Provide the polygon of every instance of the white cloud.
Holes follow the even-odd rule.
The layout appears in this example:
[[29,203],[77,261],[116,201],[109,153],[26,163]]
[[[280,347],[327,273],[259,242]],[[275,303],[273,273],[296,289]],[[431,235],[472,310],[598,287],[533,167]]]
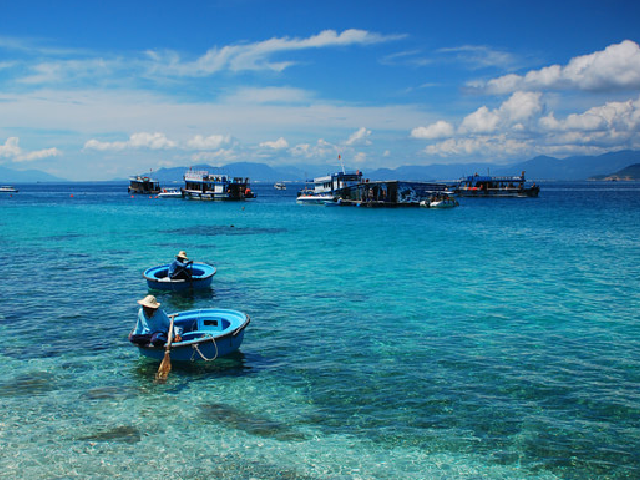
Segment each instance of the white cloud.
[[16,162],[27,162],[42,159],[44,158],[60,156],[62,153],[57,148],[53,147],[51,148],[45,149],[37,151],[28,152],[17,156],[14,160]]
[[296,145],[289,150],[289,153],[294,157],[303,157],[308,159],[312,158],[317,159],[325,159],[329,157],[333,158],[333,155],[337,154],[339,150],[338,147],[321,138],[313,145],[306,143]]
[[0,157],[12,158],[12,162],[27,162],[61,155],[61,153],[58,149],[54,147],[36,151],[25,152],[19,145],[19,137],[9,137],[6,141],[4,145],[0,145]]
[[289,146],[288,142],[282,137],[275,141],[267,141],[259,143],[260,147],[268,147],[274,149],[279,149],[288,148]]
[[445,121],[437,121],[437,122],[427,127],[420,127],[414,128],[411,132],[411,137],[418,138],[422,138],[431,139],[449,137],[453,135],[454,131],[454,127],[449,123]]
[[151,63],[151,68],[154,73],[171,76],[205,76],[224,70],[236,71],[263,70],[282,71],[297,62],[284,60],[272,62],[271,57],[276,54],[291,51],[353,45],[367,45],[397,40],[406,37],[402,35],[384,35],[363,30],[350,29],[339,33],[333,30],[326,30],[307,38],[300,38],[280,37],[244,45],[234,45],[212,48],[196,60],[189,62],[182,62],[177,52],[166,52],[148,51],[147,55]]
[[93,149],[102,151],[113,150],[123,150],[129,148],[148,148],[153,150],[173,148],[177,147],[177,143],[167,138],[164,133],[154,132],[156,133],[138,132],[131,135],[128,141],[102,142],[94,139],[87,141],[84,146],[85,149]]
[[371,135],[371,131],[366,129],[365,127],[361,127],[358,131],[353,133],[345,143],[345,145],[349,146],[356,145],[371,145],[371,141],[367,139]]
[[5,157],[14,157],[20,154],[22,150],[18,145],[20,139],[16,137],[9,137],[6,141],[4,145],[0,145],[0,156]]
[[508,123],[513,123],[528,120],[541,111],[540,99],[542,94],[538,92],[519,92],[514,93],[510,98],[501,105],[500,110],[501,118]]
[[310,92],[301,89],[284,87],[266,87],[264,88],[241,88],[221,99],[222,102],[229,104],[293,104],[308,103],[314,99]]
[[495,110],[491,111],[485,106],[482,106],[475,111],[464,118],[460,130],[461,132],[482,133],[487,133],[496,131],[500,120],[499,112]]
[[[640,145],[640,98],[619,102],[608,102],[581,112],[571,113],[559,118],[554,112],[544,114],[542,93],[537,92],[516,92],[493,111],[484,105],[464,118],[461,127],[449,139],[428,145],[423,151],[427,154],[448,157],[476,156],[505,160],[511,157],[541,154],[581,154],[587,152],[597,154],[622,148],[635,149]],[[412,136],[435,141],[437,136],[428,137],[426,128],[412,130]]]
[[511,68],[516,65],[517,61],[513,54],[483,45],[465,45],[463,46],[438,49],[437,53],[451,53],[456,55],[458,61],[465,63],[470,68],[475,69],[489,67],[498,67],[506,69]]
[[521,122],[527,122],[533,119],[542,109],[541,102],[541,93],[535,92],[515,92],[511,97],[504,102],[498,109],[490,110],[485,106],[480,107],[474,112],[463,119],[460,129],[460,133],[490,133],[499,131],[501,129],[511,127],[517,130],[525,129]]
[[553,112],[539,119],[539,124],[542,130],[560,132],[574,131],[585,132],[608,132],[607,136],[616,137],[635,135],[640,134],[640,99],[621,102],[608,102],[604,105],[591,108],[585,112],[568,115],[565,120],[557,120]]
[[365,162],[367,158],[367,157],[366,153],[362,152],[358,152],[353,156],[353,160],[352,161],[357,164],[361,164]]
[[230,142],[230,136],[217,135],[213,135],[206,137],[199,135],[197,135],[187,142],[187,146],[194,149],[201,150],[212,150],[219,149],[222,145]]
[[492,94],[505,94],[518,90],[583,90],[588,91],[603,90],[612,91],[624,89],[635,89],[640,88],[640,46],[632,41],[626,40],[618,44],[610,45],[603,50],[587,55],[572,58],[566,66],[554,65],[531,71],[523,76],[513,74],[504,76],[485,82],[471,82],[470,86],[478,88]]

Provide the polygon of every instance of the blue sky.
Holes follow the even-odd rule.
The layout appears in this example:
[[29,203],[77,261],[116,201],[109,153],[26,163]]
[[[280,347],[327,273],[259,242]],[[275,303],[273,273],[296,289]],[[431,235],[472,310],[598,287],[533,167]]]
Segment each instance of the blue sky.
[[25,1],[4,3],[0,17],[0,165],[17,170],[37,169],[72,180],[106,180],[165,167],[255,161],[275,166],[336,165],[340,154],[348,167],[369,171],[381,167],[479,162],[503,164],[538,156],[597,155],[611,151],[640,148],[640,5],[631,1],[421,1],[281,1],[251,0],[225,1]]

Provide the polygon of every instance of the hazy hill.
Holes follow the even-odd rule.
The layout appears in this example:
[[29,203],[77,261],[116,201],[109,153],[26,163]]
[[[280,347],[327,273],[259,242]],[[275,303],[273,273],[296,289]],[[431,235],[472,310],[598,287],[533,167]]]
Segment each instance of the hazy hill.
[[398,167],[394,170],[386,168],[370,171],[364,171],[365,176],[374,180],[454,180],[462,176],[471,175],[475,173],[493,175],[519,175],[524,170],[527,180],[584,180],[597,175],[606,175],[613,171],[618,170],[630,165],[640,162],[640,152],[634,151],[623,151],[604,154],[600,156],[576,156],[563,159],[546,156],[539,156],[524,162],[515,163],[505,166],[489,166],[485,164],[476,163],[449,165],[411,166]]
[[[562,159],[546,156],[539,156],[526,161],[503,166],[489,165],[485,163],[474,163],[447,165],[411,166],[402,166],[395,168],[366,169],[366,165],[362,167],[364,177],[374,180],[450,181],[475,173],[493,175],[518,175],[525,170],[527,180],[562,180],[566,181],[583,180],[599,177],[603,178],[626,167],[640,163],[640,151],[620,151],[597,156],[575,156]],[[265,164],[253,162],[236,162],[220,167],[201,165],[192,166],[193,170],[206,170],[213,174],[248,177],[254,182],[301,181],[340,170],[340,166],[313,165],[272,167]],[[67,180],[39,171],[18,171],[0,166],[0,184],[27,182],[58,182]],[[181,183],[185,172],[190,167],[182,166],[173,168],[163,168],[151,174],[163,184]],[[346,163],[346,166],[350,171],[360,167]],[[139,173],[147,176],[150,172],[131,172],[131,176]]]
[[640,180],[640,163],[638,163],[624,168],[616,172],[606,175],[601,175],[589,178],[589,180],[622,180],[627,181]]
[[67,181],[66,179],[54,176],[44,172],[35,170],[19,171],[0,166],[0,184],[11,183],[21,183],[44,182],[56,182]]

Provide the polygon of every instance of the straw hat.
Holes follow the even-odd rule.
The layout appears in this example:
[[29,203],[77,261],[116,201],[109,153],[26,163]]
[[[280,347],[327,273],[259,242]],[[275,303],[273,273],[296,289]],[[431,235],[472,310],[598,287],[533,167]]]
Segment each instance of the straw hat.
[[147,295],[144,299],[138,300],[137,303],[143,306],[151,308],[156,309],[160,307],[160,305],[154,295]]
[[188,259],[187,255],[185,251],[180,251],[176,257],[179,258],[184,258],[185,260],[189,260]]

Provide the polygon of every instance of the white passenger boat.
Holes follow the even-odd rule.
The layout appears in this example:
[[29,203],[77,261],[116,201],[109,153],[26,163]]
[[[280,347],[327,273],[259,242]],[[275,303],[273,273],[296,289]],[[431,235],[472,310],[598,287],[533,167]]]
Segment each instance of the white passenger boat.
[[18,191],[15,187],[11,186],[0,186],[0,193],[17,193]]
[[320,204],[324,205],[326,201],[334,201],[337,197],[337,193],[342,189],[359,184],[362,180],[362,174],[359,170],[348,172],[342,166],[342,171],[338,172],[328,173],[326,176],[316,177],[311,181],[306,182],[313,185],[313,189],[308,185],[297,193],[297,203],[304,204]]
[[441,192],[434,196],[429,199],[421,201],[420,204],[421,207],[432,208],[453,208],[459,206],[459,204],[457,200],[451,196],[450,197],[451,192]]
[[166,188],[162,188],[158,195],[159,198],[183,198],[183,193],[181,189],[177,187],[164,187]]

